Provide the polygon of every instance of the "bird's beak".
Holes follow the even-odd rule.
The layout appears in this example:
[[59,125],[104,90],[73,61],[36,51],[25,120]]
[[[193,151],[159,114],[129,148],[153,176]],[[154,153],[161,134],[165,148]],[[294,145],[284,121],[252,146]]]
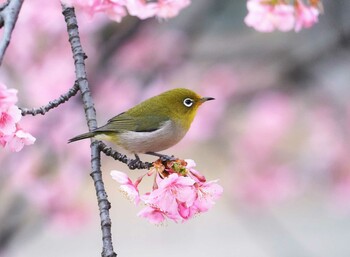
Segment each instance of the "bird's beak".
[[201,103],[207,102],[205,101],[215,100],[215,98],[211,97],[202,97],[200,100]]

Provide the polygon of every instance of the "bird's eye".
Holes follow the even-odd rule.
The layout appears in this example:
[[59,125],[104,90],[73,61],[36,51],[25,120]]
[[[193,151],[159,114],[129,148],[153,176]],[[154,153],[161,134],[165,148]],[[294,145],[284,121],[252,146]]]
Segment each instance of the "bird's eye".
[[187,107],[191,107],[192,106],[194,102],[193,99],[189,98],[185,98],[187,99],[184,99],[183,104]]

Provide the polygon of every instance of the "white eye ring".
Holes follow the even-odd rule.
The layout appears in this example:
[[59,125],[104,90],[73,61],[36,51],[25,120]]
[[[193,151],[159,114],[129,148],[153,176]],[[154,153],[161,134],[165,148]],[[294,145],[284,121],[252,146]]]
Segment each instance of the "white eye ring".
[[194,100],[190,98],[186,98],[183,100],[183,104],[187,107],[191,107],[193,105],[194,101]]

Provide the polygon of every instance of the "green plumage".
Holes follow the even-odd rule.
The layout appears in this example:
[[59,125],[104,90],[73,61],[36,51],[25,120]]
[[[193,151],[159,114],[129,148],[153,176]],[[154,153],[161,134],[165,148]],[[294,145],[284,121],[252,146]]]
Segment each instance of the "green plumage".
[[[148,99],[132,108],[108,120],[107,124],[98,128],[93,131],[79,135],[69,140],[68,143],[84,139],[94,137],[104,140],[109,140],[124,147],[133,149],[133,152],[137,152],[138,145],[145,145],[152,151],[152,143],[154,144],[154,148],[157,149],[155,144],[167,146],[171,142],[180,140],[189,128],[192,122],[198,107],[204,102],[213,98],[202,98],[191,90],[182,88],[178,88],[163,93]],[[190,106],[186,106],[183,101],[190,98],[193,102]],[[164,131],[163,125],[167,124],[168,130]],[[134,133],[134,136],[130,136],[130,133]],[[140,138],[143,134],[145,138]],[[159,138],[155,138],[159,134]],[[182,132],[179,132],[179,127]]]

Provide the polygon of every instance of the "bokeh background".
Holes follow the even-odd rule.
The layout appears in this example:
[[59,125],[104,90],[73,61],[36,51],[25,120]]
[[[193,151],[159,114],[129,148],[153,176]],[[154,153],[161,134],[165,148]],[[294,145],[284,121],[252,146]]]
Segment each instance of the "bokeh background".
[[[88,75],[100,125],[116,114],[151,96],[171,88],[186,87],[217,99],[201,108],[189,133],[181,143],[165,152],[184,158],[193,158],[197,163],[197,168],[209,179],[219,179],[225,193],[211,211],[182,224],[167,223],[162,226],[154,226],[135,216],[139,209],[129,202],[118,190],[118,185],[108,176],[111,169],[127,172],[127,167],[104,156],[102,168],[109,198],[112,204],[113,239],[117,256],[151,256],[296,257],[350,256],[350,161],[349,157],[350,97],[350,2],[346,0],[324,0],[324,13],[315,27],[299,32],[261,34],[245,26],[243,20],[247,12],[245,0],[195,1],[175,18],[165,21],[151,19],[143,21],[129,16],[120,23],[111,22],[102,14],[89,17],[77,10],[83,46],[87,55]],[[81,100],[78,96],[42,117],[24,117],[21,125],[38,139],[34,145],[26,147],[19,153],[0,152],[0,256],[24,257],[41,256],[99,256],[102,248],[96,199],[92,181],[89,176],[89,141],[66,145],[68,139],[87,130]],[[74,84],[74,69],[64,21],[58,1],[33,0],[25,1],[11,43],[0,71],[0,80],[10,87],[19,89],[20,107],[35,107],[45,104],[68,90]],[[128,171],[134,179],[145,171]]]

